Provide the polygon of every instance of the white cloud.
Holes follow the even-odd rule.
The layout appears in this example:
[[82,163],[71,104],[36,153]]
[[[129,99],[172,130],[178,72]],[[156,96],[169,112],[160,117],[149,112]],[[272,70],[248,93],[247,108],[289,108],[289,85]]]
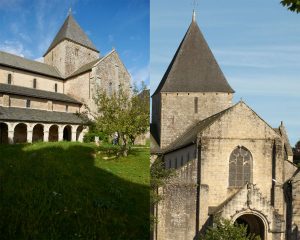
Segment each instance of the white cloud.
[[30,51],[25,49],[22,43],[18,41],[11,41],[5,40],[3,44],[0,44],[0,50],[23,57],[30,57],[32,55]]
[[42,57],[40,57],[33,60],[39,62],[44,63],[44,58]]

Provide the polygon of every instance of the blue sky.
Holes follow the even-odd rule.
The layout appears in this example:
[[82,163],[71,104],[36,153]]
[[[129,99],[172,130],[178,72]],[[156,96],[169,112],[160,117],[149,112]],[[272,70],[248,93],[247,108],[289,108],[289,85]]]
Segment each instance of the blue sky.
[[[234,102],[238,101],[242,98],[249,106],[273,127],[278,127],[282,120],[286,126],[292,146],[300,139],[300,113],[298,105],[300,100],[300,15],[288,11],[280,5],[280,0],[253,0],[249,1],[243,0],[211,1],[200,0],[196,6],[197,20],[198,24],[230,84],[236,92]],[[151,50],[150,70],[151,74],[151,92],[154,92],[186,31],[191,21],[193,5],[193,0],[151,0],[150,44]]]
[[115,1],[107,0],[47,0],[0,0],[0,50],[12,53],[32,59],[39,59],[45,52],[67,16],[68,8],[72,8],[73,16],[98,49],[101,55],[106,55],[114,46],[131,74],[134,80],[138,83],[143,80],[149,85],[149,0],[119,0]]

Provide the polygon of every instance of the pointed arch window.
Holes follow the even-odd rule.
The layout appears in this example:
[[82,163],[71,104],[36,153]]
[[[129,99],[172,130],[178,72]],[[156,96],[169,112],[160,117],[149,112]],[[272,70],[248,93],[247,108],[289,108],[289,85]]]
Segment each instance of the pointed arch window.
[[240,187],[244,186],[247,182],[252,182],[252,156],[249,150],[244,147],[238,147],[233,150],[233,151],[230,156],[229,163],[229,187]]

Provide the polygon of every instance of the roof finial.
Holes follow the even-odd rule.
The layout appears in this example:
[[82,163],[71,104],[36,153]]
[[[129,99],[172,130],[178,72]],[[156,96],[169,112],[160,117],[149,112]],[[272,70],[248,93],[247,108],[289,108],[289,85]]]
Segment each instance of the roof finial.
[[71,6],[68,11],[68,16],[71,15],[72,15],[72,11]]
[[195,22],[196,22],[196,13],[195,10],[197,4],[198,6],[197,0],[193,0],[193,10],[192,21]]
[[194,9],[193,12],[192,21],[195,22],[196,20],[196,14]]

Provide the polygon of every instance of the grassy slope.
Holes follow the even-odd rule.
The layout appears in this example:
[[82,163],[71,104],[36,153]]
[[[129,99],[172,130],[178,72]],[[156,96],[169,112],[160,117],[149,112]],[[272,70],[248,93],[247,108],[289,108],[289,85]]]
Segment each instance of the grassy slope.
[[126,158],[103,160],[101,154],[94,154],[98,151],[94,145],[75,143],[39,143],[31,145],[0,146],[0,233],[1,239],[94,239],[131,239],[138,240],[149,239],[149,216],[148,212],[149,202],[149,149],[136,149]]

